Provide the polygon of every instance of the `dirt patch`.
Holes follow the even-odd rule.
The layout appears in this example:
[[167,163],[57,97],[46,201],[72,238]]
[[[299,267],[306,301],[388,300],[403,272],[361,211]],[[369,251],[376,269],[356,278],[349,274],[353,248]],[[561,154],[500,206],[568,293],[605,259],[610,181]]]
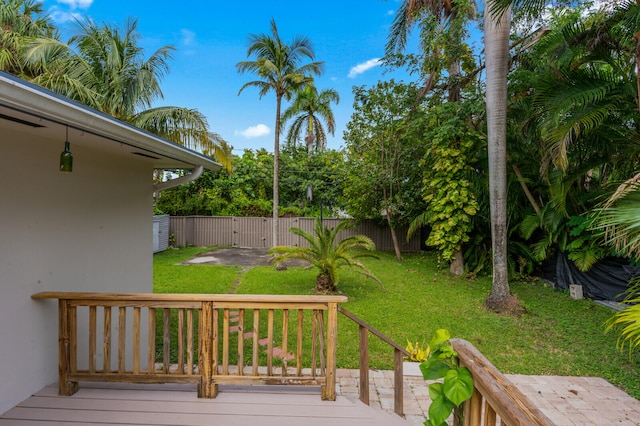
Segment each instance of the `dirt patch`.
[[506,298],[498,300],[488,299],[485,302],[486,306],[493,311],[500,314],[503,314],[515,317],[518,317],[528,312],[517,297],[511,295]]
[[[271,257],[268,253],[268,249],[256,248],[220,248],[208,252],[202,253],[182,263],[185,264],[225,265],[242,266],[267,266],[272,265]],[[291,259],[283,262],[285,266],[309,266],[308,262],[297,259]]]

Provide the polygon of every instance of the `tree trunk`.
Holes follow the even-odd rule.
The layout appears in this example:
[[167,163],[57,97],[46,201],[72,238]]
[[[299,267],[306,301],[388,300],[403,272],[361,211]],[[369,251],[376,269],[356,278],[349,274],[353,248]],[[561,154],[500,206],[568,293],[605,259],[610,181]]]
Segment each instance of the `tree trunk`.
[[387,209],[387,221],[390,228],[392,240],[394,248],[395,254],[399,262],[402,262],[402,256],[400,250],[396,231],[394,227],[392,226],[392,222],[389,211]]
[[331,277],[327,274],[322,274],[322,273],[317,276],[316,281],[316,294],[327,294],[334,293],[337,289],[335,283],[331,279]]
[[455,277],[459,277],[463,275],[465,271],[464,266],[464,260],[463,255],[461,250],[457,250],[454,254],[454,258],[450,265],[450,274]]
[[525,194],[530,203],[538,216],[541,212],[541,210],[532,194],[529,189],[524,178],[517,165],[513,164],[512,163],[512,167]]
[[510,296],[508,277],[507,244],[507,207],[506,151],[507,85],[509,50],[510,18],[510,7],[499,17],[493,10],[493,0],[485,0],[484,36],[485,40],[486,84],[486,107],[488,135],[489,184],[490,196],[490,208],[493,260],[493,279],[491,292],[485,302],[490,307],[498,306]]
[[282,94],[277,94],[277,105],[276,112],[274,148],[274,162],[273,169],[274,167],[273,184],[273,212],[272,235],[272,247],[278,246],[278,236],[279,228],[278,223],[279,213],[278,209],[279,203],[279,147],[280,125],[280,118]]
[[[634,38],[636,43],[636,70],[637,78],[636,76],[637,94],[637,104],[639,112],[640,110],[640,30],[634,34]],[[636,0],[636,6],[640,6],[640,0]]]

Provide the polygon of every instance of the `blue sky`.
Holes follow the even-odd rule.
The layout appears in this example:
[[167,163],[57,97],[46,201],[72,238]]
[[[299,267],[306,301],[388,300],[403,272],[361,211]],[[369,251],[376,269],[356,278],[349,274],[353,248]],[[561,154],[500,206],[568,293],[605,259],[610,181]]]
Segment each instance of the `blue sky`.
[[238,97],[238,92],[244,83],[257,79],[254,75],[237,73],[236,64],[247,59],[248,36],[252,33],[270,33],[270,19],[275,18],[281,38],[288,42],[296,35],[306,35],[313,43],[317,60],[325,63],[324,74],[315,81],[319,90],[331,88],[339,92],[341,102],[333,108],[336,120],[335,138],[329,135],[328,147],[337,149],[343,146],[343,132],[352,112],[352,86],[371,86],[381,79],[409,79],[404,72],[384,73],[377,61],[383,56],[385,43],[399,0],[328,0],[319,2],[285,1],[230,1],[200,0],[180,2],[141,0],[44,0],[44,5],[59,27],[65,29],[73,24],[73,16],[87,16],[98,22],[121,24],[128,18],[137,18],[141,41],[147,56],[160,47],[169,44],[176,46],[170,72],[163,80],[162,87],[165,97],[158,105],[172,105],[198,109],[207,116],[211,130],[217,132],[234,147],[234,153],[241,154],[244,148],[273,150],[275,111],[275,96],[271,94],[259,99],[256,88],[247,88]]

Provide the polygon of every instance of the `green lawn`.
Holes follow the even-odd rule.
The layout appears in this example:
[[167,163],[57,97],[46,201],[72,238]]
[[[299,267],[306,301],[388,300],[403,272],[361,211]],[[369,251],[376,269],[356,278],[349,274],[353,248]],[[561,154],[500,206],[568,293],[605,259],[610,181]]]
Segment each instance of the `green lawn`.
[[[446,270],[438,269],[435,259],[430,253],[405,254],[405,261],[399,264],[391,253],[379,253],[382,260],[362,259],[369,269],[384,282],[386,292],[375,282],[349,270],[341,270],[339,288],[350,300],[343,306],[404,346],[408,340],[427,342],[435,329],[448,328],[452,336],[470,340],[501,372],[535,375],[568,375],[604,377],[636,398],[640,398],[640,355],[629,361],[628,353],[618,353],[615,348],[617,335],[604,333],[604,322],[613,312],[588,300],[572,300],[567,292],[556,291],[540,283],[511,282],[512,292],[522,300],[529,313],[519,318],[498,315],[485,309],[482,304],[490,289],[491,277],[481,277],[476,280],[452,279]],[[160,293],[227,293],[240,278],[236,293],[281,294],[312,294],[316,273],[311,269],[291,267],[286,271],[277,271],[271,267],[255,267],[240,276],[240,267],[200,265],[180,265],[182,261],[209,249],[189,248],[156,254],[154,260],[154,291]],[[338,367],[357,368],[359,348],[357,326],[341,315],[339,321]],[[373,368],[392,369],[392,350],[370,337],[370,361]]]

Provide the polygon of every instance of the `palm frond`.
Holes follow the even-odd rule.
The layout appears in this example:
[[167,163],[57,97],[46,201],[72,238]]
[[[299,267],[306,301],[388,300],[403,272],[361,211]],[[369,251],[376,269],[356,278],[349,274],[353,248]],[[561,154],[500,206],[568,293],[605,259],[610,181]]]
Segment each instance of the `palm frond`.
[[594,222],[593,229],[602,231],[606,242],[612,246],[620,255],[630,256],[634,258],[640,258],[640,173],[633,178],[621,185],[611,198],[606,202],[602,208],[596,210],[597,214]]
[[628,345],[629,355],[631,357],[635,348],[640,345],[640,277],[636,277],[630,283],[631,285],[627,292],[623,302],[629,306],[615,313],[606,323],[606,332],[616,329],[619,333],[617,342],[617,346],[620,351],[624,351]]

